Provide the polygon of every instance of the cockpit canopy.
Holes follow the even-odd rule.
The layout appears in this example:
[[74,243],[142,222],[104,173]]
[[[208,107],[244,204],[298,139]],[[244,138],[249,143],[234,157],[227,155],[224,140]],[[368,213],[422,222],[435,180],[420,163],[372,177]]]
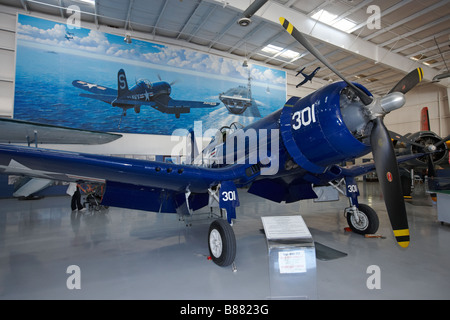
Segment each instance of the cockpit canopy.
[[152,83],[147,79],[139,79],[137,82],[137,86],[144,89],[152,89]]

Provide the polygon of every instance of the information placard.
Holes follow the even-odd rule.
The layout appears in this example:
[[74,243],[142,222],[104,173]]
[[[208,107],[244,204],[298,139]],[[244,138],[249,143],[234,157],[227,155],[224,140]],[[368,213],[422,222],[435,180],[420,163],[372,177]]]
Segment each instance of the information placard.
[[278,257],[280,273],[284,274],[289,273],[302,273],[306,272],[306,265],[305,250],[296,250],[294,251],[282,251],[278,252]]
[[277,240],[300,239],[311,239],[312,237],[302,217],[298,215],[296,216],[279,216],[261,217],[267,239],[270,240]]

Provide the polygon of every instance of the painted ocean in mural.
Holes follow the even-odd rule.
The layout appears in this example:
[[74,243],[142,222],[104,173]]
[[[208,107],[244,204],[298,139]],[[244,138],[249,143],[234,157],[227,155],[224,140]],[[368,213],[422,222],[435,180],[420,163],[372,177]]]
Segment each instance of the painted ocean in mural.
[[[133,40],[132,44],[126,44],[122,37],[83,28],[69,30],[65,24],[19,14],[17,30],[16,71],[15,87],[14,118],[36,122],[97,131],[171,135],[175,129],[188,129],[194,127],[194,121],[202,121],[203,129],[218,128],[236,121],[244,125],[257,121],[259,117],[232,114],[219,99],[219,95],[239,86],[247,88],[250,73],[252,96],[262,117],[266,116],[284,105],[286,98],[286,75],[284,71],[250,64],[248,68],[242,66],[242,61],[228,59],[177,47],[166,46],[144,41]],[[217,106],[198,109],[191,109],[190,113],[180,115],[178,119],[174,115],[161,112],[150,106],[141,105],[140,114],[131,109],[127,111],[126,116],[122,116],[122,109],[105,102],[80,96],[84,91],[72,85],[73,80],[80,80],[117,90],[118,86],[117,74],[120,69],[124,69],[129,87],[133,86],[139,79],[147,79],[150,83],[162,80],[172,83],[170,98],[180,100],[189,100],[221,103]]]

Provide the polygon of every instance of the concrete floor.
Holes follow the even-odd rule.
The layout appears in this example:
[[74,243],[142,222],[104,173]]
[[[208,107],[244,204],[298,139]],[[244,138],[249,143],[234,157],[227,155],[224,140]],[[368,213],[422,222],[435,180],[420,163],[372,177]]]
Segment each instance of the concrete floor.
[[[220,268],[208,259],[207,234],[211,220],[207,214],[194,215],[191,227],[186,227],[177,215],[152,213],[114,208],[98,212],[71,213],[69,197],[50,197],[39,200],[21,201],[14,199],[0,200],[0,299],[233,299],[265,300],[271,298],[267,245],[260,216],[302,215],[315,241],[345,253],[345,257],[328,261],[316,260],[317,299],[450,299],[450,225],[438,223],[436,206],[424,193],[421,185],[416,186],[414,200],[406,204],[411,232],[411,246],[405,250],[395,244],[377,182],[360,183],[360,202],[371,205],[380,215],[380,227],[378,234],[386,238],[367,238],[344,230],[347,224],[342,211],[348,204],[347,197],[335,202],[315,203],[309,200],[287,205],[273,203],[239,190],[240,202],[234,227],[237,240],[236,273],[229,267]],[[379,266],[381,289],[367,289],[368,266]],[[73,272],[67,268],[73,265],[79,267],[81,289],[68,290],[67,283]]]

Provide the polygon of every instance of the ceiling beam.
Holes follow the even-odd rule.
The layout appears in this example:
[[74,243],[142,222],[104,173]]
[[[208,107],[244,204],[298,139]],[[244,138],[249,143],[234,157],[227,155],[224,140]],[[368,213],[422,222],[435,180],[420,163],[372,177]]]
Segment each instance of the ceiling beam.
[[[402,0],[402,1],[390,7],[385,10],[382,10],[380,14],[380,18],[381,18],[386,15],[390,14],[390,13],[399,9],[405,5],[412,1],[413,0]],[[366,26],[366,21],[363,21],[365,22],[359,24],[348,31],[350,33],[351,33],[357,30]]]
[[383,43],[379,44],[379,46],[383,47],[389,44],[397,41],[401,39],[405,39],[410,36],[417,33],[421,32],[425,30],[433,27],[437,25],[450,19],[450,16],[445,16],[441,18],[433,21],[427,24],[403,34],[402,34]]
[[[406,74],[416,67],[422,67],[424,70],[424,78],[429,81],[438,73],[437,70],[430,68],[401,55],[380,47],[369,41],[359,38],[354,35],[343,32],[313,19],[306,15],[275,2],[268,2],[265,6],[270,6],[262,15],[258,12],[255,14],[273,23],[279,25],[279,17],[284,17],[290,21],[298,30],[300,30],[317,41],[332,45],[352,54],[358,55],[371,60],[375,63],[382,63],[387,66]],[[238,0],[227,0],[229,6],[232,6],[239,10],[245,10],[247,2]]]
[[412,20],[424,15],[429,12],[438,8],[444,5],[448,5],[448,0],[443,0],[439,2],[422,10],[411,15],[405,18],[400,20],[393,24],[387,27],[383,28],[378,31],[371,34],[363,38],[363,40],[369,40],[379,35],[389,31],[406,23]]

